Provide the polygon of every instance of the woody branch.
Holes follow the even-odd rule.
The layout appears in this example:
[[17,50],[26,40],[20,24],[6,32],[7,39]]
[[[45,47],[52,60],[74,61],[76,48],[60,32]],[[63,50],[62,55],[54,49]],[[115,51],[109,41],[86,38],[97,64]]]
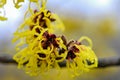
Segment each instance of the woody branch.
[[[98,61],[98,68],[103,68],[113,66],[120,66],[120,57],[113,57],[109,58],[99,58]],[[11,56],[7,55],[9,56],[0,56],[0,63],[7,64],[17,64],[17,62],[11,58],[13,57]],[[66,66],[66,62],[65,61],[61,63],[58,64],[62,67],[65,67]]]

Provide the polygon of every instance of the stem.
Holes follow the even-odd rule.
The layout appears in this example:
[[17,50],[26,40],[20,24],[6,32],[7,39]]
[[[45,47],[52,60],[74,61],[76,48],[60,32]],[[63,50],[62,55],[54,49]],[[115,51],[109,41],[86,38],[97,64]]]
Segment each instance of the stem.
[[[120,66],[120,57],[114,57],[110,58],[99,58],[98,61],[98,68],[103,68],[113,66]],[[0,63],[7,64],[17,64],[17,62],[11,58],[13,57],[11,56],[0,56]],[[60,67],[65,67],[66,66],[66,62],[65,61],[61,63],[59,63]]]
[[116,66],[120,66],[120,57],[112,57],[110,58],[100,58],[98,62],[98,67],[100,68],[105,67]]

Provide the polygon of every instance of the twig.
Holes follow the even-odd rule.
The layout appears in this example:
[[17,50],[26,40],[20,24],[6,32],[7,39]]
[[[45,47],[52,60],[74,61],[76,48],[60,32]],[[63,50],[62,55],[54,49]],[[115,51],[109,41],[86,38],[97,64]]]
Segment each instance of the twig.
[[[98,61],[98,68],[103,68],[113,66],[120,66],[120,57],[114,57],[110,58],[99,58]],[[17,64],[17,62],[11,58],[13,57],[11,56],[0,56],[0,63],[9,64]],[[66,62],[65,61],[61,63],[58,64],[62,67],[65,67],[66,66]]]
[[98,62],[98,67],[100,68],[113,66],[120,66],[120,57],[113,57],[109,58],[100,58]]
[[17,64],[17,62],[11,58],[13,57],[11,56],[0,56],[0,63],[9,64],[9,63],[16,64]]

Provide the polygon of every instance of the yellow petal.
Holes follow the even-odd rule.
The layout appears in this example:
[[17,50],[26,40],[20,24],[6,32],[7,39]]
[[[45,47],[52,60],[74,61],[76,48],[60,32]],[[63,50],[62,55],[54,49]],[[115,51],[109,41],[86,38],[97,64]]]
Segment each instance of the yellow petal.
[[0,0],[0,8],[1,8],[6,4],[6,0]]
[[24,0],[13,0],[13,2],[14,4],[17,9],[21,7],[22,5],[19,4],[22,2],[24,2]]
[[0,21],[4,21],[8,19],[7,18],[2,16],[0,16]]

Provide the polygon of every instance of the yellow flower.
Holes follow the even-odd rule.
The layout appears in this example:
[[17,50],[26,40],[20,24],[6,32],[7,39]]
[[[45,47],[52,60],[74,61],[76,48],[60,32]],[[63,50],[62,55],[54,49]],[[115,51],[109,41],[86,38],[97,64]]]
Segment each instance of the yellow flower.
[[43,73],[50,70],[51,68],[55,68],[59,69],[58,61],[59,62],[61,62],[65,60],[67,53],[67,48],[64,43],[64,42],[61,37],[56,37],[56,35],[48,33],[48,31],[43,30],[39,36],[32,41],[32,42],[27,44],[28,46],[19,51],[13,58],[18,62],[18,67],[21,68],[25,69],[27,73],[28,73],[33,76]]
[[42,6],[40,9],[40,11],[36,10],[34,12],[30,17],[25,19],[24,23],[22,24],[21,25],[14,34],[13,42],[17,42],[15,41],[20,40],[20,41],[16,46],[16,50],[18,51],[13,58],[18,62],[18,68],[22,68],[25,69],[26,72],[33,76],[37,75],[41,73],[43,73],[50,70],[51,68],[55,68],[59,69],[60,68],[58,64],[60,62],[61,62],[66,59],[67,52],[67,48],[64,39],[63,41],[63,36],[57,36],[54,34],[52,34],[54,30],[54,27],[62,27],[55,24],[59,23],[60,26],[60,21],[58,21],[59,20],[57,16],[56,18],[56,15],[50,12],[49,10],[45,9],[45,6]]
[[[66,59],[66,65],[73,74],[73,76],[79,75],[80,73],[81,72],[86,71],[90,68],[97,67],[97,58],[95,54],[92,49],[92,42],[89,38],[85,37],[80,38],[78,41],[70,41],[68,44],[64,36],[57,36],[53,33],[56,28],[60,28],[60,29],[64,30],[63,24],[62,23],[56,14],[54,14],[50,11],[46,9],[46,0],[42,0],[42,7],[38,10],[34,10],[34,11],[29,7],[28,11],[29,10],[32,14],[27,18],[25,16],[25,19],[24,23],[20,25],[20,26],[14,34],[13,42],[20,41],[16,46],[17,54],[14,55],[13,59],[17,61],[15,62],[18,62],[18,68],[22,68],[23,69],[29,74],[32,76],[37,76],[35,75],[43,74],[46,72],[47,72],[53,68],[56,68],[58,71],[60,68],[59,63],[65,61]],[[88,41],[90,45],[91,46],[86,46],[80,43],[84,40],[84,39]],[[31,0],[31,2],[36,2],[37,4],[36,0]],[[26,13],[25,15],[28,13],[26,11]]]
[[[81,37],[78,41],[71,41],[68,45],[68,53],[66,58],[67,60],[67,66],[69,70],[72,74],[72,77],[80,75],[82,72],[87,71],[91,68],[97,67],[98,63],[97,57],[96,56],[93,50],[92,49],[92,41],[87,37],[83,37],[85,36]],[[82,39],[83,40],[86,39],[90,44],[90,46],[86,46],[82,44],[81,43]]]

